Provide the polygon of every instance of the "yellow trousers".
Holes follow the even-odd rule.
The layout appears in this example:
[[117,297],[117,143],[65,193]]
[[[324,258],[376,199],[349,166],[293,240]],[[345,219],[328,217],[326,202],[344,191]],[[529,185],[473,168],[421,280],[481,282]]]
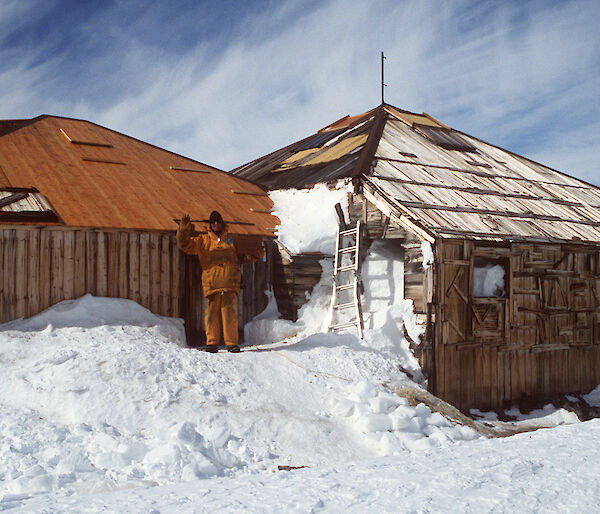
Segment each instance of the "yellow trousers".
[[218,346],[222,333],[226,345],[229,347],[238,345],[238,327],[237,304],[237,292],[233,291],[224,291],[220,293],[215,293],[207,297],[208,301],[208,305],[206,315],[206,327],[207,345]]

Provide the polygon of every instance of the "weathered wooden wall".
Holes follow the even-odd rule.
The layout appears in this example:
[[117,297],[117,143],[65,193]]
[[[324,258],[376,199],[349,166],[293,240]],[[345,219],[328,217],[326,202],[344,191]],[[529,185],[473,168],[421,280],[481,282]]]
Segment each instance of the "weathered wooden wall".
[[[188,342],[199,343],[203,341],[205,301],[202,294],[200,265],[197,258],[183,254],[177,247],[174,233],[88,230],[30,227],[4,228],[0,230],[0,322],[31,316],[60,301],[76,298],[88,293],[95,296],[131,299],[159,315],[185,318]],[[269,275],[267,261],[243,266],[243,288],[239,298],[240,322],[246,322],[265,307],[264,291],[268,286]]]
[[294,255],[291,261],[287,259],[275,248],[273,254],[273,278],[274,292],[280,312],[285,319],[296,321],[299,309],[306,303],[314,287],[319,282],[323,270],[319,261],[328,257],[319,253]]
[[[600,384],[600,252],[598,248],[574,245],[514,243],[496,247],[468,241],[439,242],[436,261],[439,281],[437,289],[437,320],[435,331],[435,364],[434,393],[464,410],[470,408],[497,408],[523,399],[551,397],[560,393],[586,391]],[[506,296],[500,298],[473,298],[473,265],[475,257],[502,259],[506,262],[508,275]]]

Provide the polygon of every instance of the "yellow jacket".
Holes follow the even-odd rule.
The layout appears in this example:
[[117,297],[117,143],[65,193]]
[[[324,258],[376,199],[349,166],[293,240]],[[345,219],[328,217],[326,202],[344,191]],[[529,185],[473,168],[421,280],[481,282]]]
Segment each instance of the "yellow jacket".
[[229,235],[226,226],[218,237],[213,231],[192,238],[185,231],[177,230],[177,241],[179,248],[187,254],[198,255],[202,269],[202,277],[203,291],[205,296],[224,291],[232,291],[239,292],[241,279],[240,264],[262,258],[263,253],[262,248],[258,255],[243,255],[238,252],[235,238]]

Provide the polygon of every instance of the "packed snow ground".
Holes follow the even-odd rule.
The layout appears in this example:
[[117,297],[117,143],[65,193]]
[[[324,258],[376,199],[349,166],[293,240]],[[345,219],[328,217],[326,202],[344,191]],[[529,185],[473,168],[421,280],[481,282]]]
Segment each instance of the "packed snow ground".
[[[428,512],[577,510],[595,508],[600,498],[598,434],[600,421],[580,423],[572,413],[548,408],[527,426],[574,424],[502,439],[491,439],[393,393],[396,389],[421,388],[423,377],[403,335],[404,326],[414,339],[419,331],[410,303],[401,298],[402,270],[394,260],[390,243],[373,244],[362,271],[369,286],[364,296],[365,340],[360,342],[354,334],[322,334],[332,284],[326,260],[323,278],[295,324],[279,318],[274,302],[246,328],[243,354],[208,354],[185,347],[182,320],[158,317],[131,301],[88,296],[59,304],[33,318],[0,325],[0,372],[3,386],[0,395],[0,509],[33,512],[148,512],[255,511],[411,511]],[[298,252],[323,244],[325,227],[314,221],[304,240],[296,242]],[[331,192],[316,190],[319,207],[326,210],[344,190]],[[600,388],[586,398],[591,403],[600,403]],[[306,211],[318,217],[320,209],[314,208]],[[279,472],[283,466],[303,468]]]

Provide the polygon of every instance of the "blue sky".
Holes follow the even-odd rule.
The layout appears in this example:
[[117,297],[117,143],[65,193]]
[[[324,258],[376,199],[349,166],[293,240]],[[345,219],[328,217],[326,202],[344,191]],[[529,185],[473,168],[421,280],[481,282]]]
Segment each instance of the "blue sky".
[[347,114],[361,113],[380,104],[380,51],[386,52],[386,101],[401,108],[430,114],[448,125],[591,182],[600,184],[600,3],[596,0],[550,1],[387,0],[199,1],[105,0],[1,0],[0,11],[0,118],[28,118],[44,113],[87,119],[226,170],[290,143]]

